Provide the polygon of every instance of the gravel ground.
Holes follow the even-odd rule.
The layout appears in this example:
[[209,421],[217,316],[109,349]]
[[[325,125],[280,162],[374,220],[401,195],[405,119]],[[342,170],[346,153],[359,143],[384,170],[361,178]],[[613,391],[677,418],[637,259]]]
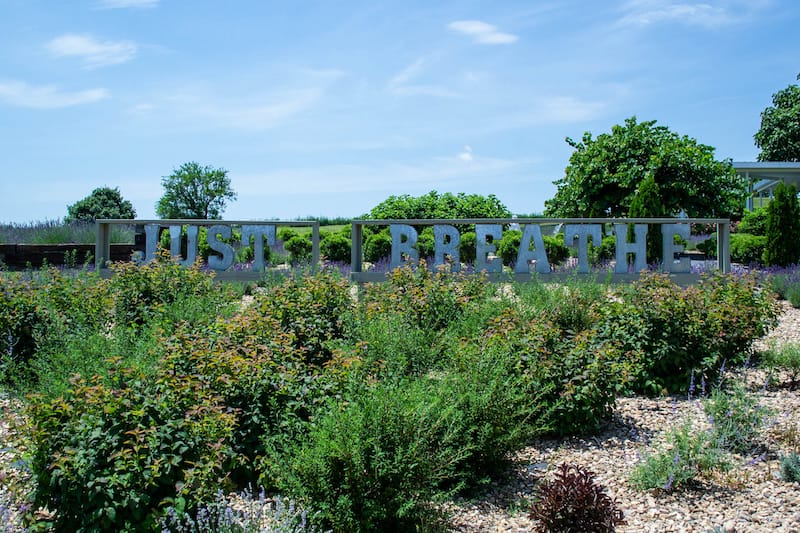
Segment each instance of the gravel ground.
[[[636,491],[628,485],[627,478],[644,453],[657,449],[666,430],[691,416],[700,431],[706,420],[700,401],[683,397],[649,398],[618,398],[613,417],[601,433],[587,438],[541,440],[522,450],[515,458],[513,471],[507,480],[496,484],[477,500],[458,502],[453,506],[455,530],[459,532],[530,532],[536,524],[527,517],[537,481],[549,476],[562,462],[578,464],[595,472],[596,481],[604,485],[623,511],[628,524],[617,528],[622,532],[705,532],[714,530],[739,533],[760,532],[800,532],[800,484],[784,482],[780,477],[780,455],[800,450],[800,391],[777,386],[787,376],[778,376],[765,390],[766,372],[753,369],[742,371],[750,389],[759,395],[760,403],[774,412],[763,435],[766,455],[755,457],[735,456],[735,467],[722,478],[706,480],[699,487],[667,494],[662,491]],[[755,348],[762,349],[771,343],[800,342],[800,312],[784,302],[785,310],[779,326]]]
[[[528,510],[538,481],[548,476],[562,462],[579,464],[593,471],[624,512],[627,524],[617,529],[623,532],[704,532],[714,530],[729,532],[800,532],[800,484],[780,480],[779,456],[800,449],[800,391],[778,386],[780,376],[765,390],[766,373],[759,370],[747,370],[743,375],[763,404],[775,412],[764,435],[765,455],[757,457],[736,456],[736,467],[723,478],[703,480],[701,486],[672,493],[634,491],[625,480],[644,452],[655,450],[665,431],[691,415],[700,429],[705,419],[700,401],[683,397],[618,399],[613,417],[601,433],[591,437],[537,441],[517,454],[512,471],[505,480],[496,483],[484,494],[473,500],[455,502],[447,507],[453,512],[454,532],[530,532],[535,525],[528,517]],[[0,393],[0,442],[5,443],[0,449],[0,532],[19,531],[17,496],[29,482],[28,476],[17,466],[20,450],[14,443],[20,403]],[[800,342],[800,311],[785,303],[785,312],[778,327],[755,347],[761,349],[771,343]]]

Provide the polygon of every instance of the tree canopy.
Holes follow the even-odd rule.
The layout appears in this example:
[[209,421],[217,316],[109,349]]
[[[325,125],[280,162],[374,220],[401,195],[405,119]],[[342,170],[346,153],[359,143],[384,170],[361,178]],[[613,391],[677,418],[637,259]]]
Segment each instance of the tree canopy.
[[67,207],[68,213],[65,218],[65,222],[93,222],[97,219],[132,219],[136,217],[136,213],[131,202],[123,199],[118,188],[102,187],[93,190],[90,195]]
[[742,211],[747,190],[745,180],[737,175],[730,161],[719,161],[714,158],[714,148],[701,144],[687,136],[681,136],[664,126],[657,126],[655,121],[637,122],[636,117],[631,117],[622,125],[613,126],[610,134],[604,133],[594,138],[590,132],[585,132],[580,143],[568,137],[565,141],[574,148],[563,178],[556,181],[557,191],[553,198],[545,202],[545,215],[559,217],[622,217],[627,216],[640,183],[651,176],[660,193],[666,215],[677,215],[682,209],[689,217],[732,216]]
[[[773,105],[766,108],[761,114],[761,125],[759,131],[754,135],[756,145],[762,150],[758,156],[758,161],[788,161],[795,162],[800,161],[800,86],[793,84],[773,95],[772,99]],[[800,75],[796,78],[800,81]]]
[[483,196],[476,194],[459,193],[455,195],[451,193],[440,194],[435,190],[419,197],[413,197],[409,195],[391,196],[373,208],[367,216],[374,219],[411,219],[466,218],[510,218],[511,214],[507,207],[494,195]]
[[195,162],[189,162],[183,164],[170,175],[162,178],[162,185],[165,192],[156,205],[156,212],[159,217],[167,219],[220,219],[228,201],[236,199],[236,193],[232,190],[228,171],[222,168],[217,169],[209,166],[202,166]]

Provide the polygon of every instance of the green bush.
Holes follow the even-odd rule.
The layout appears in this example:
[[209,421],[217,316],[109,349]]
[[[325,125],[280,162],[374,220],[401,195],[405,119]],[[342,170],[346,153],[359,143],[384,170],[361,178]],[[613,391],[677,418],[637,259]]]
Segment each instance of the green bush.
[[551,266],[560,264],[568,258],[570,249],[564,242],[563,236],[544,235],[543,239],[548,260]]
[[615,259],[616,241],[616,237],[612,235],[603,237],[600,246],[596,246],[592,243],[589,243],[589,259],[591,264],[596,266]]
[[374,263],[390,257],[391,255],[392,241],[388,229],[367,236],[364,245],[364,259],[369,262]]
[[709,475],[712,471],[727,471],[731,466],[725,454],[708,432],[694,430],[690,420],[686,420],[683,424],[669,432],[665,445],[661,450],[646,455],[643,459],[632,471],[629,480],[633,487],[640,490],[649,490],[656,489],[670,492],[697,482],[701,477]]
[[621,344],[614,339],[602,338],[593,330],[588,329],[572,334],[547,321],[543,315],[527,321],[513,309],[508,309],[488,325],[480,343],[500,352],[514,354],[531,392],[542,391],[543,399],[550,408],[544,423],[552,433],[561,435],[588,432],[598,427],[610,414],[617,395],[627,389],[640,373],[642,353],[631,350],[623,350]]
[[743,385],[735,383],[731,390],[727,390],[720,387],[715,388],[709,398],[703,401],[703,405],[705,412],[712,424],[711,433],[715,446],[738,453],[745,453],[758,446],[760,433],[765,424],[767,417],[771,414],[769,410],[759,405],[757,398],[747,392]]
[[291,343],[303,353],[306,360],[311,363],[322,364],[330,358],[331,353],[329,342],[344,338],[347,319],[353,308],[348,280],[329,272],[324,272],[311,276],[292,277],[256,295],[254,306],[264,316],[274,318],[283,332],[291,335]]
[[349,263],[351,259],[351,240],[342,233],[326,233],[320,243],[320,252],[327,260],[337,262],[345,262]]
[[504,265],[510,265],[517,261],[518,252],[522,238],[522,230],[510,230],[504,232],[501,240],[497,245],[497,253],[501,258]]
[[163,311],[165,307],[183,297],[209,297],[213,294],[221,294],[221,289],[213,283],[213,274],[202,272],[197,264],[187,268],[170,258],[168,251],[162,251],[156,259],[140,265],[130,262],[115,263],[110,266],[113,273],[109,285],[109,291],[113,302],[114,316],[117,325],[124,325],[134,327],[140,326],[147,320]]
[[382,381],[372,386],[360,386],[342,407],[329,410],[317,417],[304,438],[294,444],[276,443],[265,462],[265,479],[278,490],[300,496],[320,509],[327,525],[338,531],[405,531],[435,520],[435,511],[430,505],[460,490],[485,481],[484,476],[506,463],[510,452],[519,449],[536,431],[536,411],[541,407],[510,372],[511,359],[507,357],[500,365],[488,357],[467,372],[433,377]]
[[759,207],[751,211],[746,211],[736,229],[736,232],[746,234],[761,236],[766,236],[767,218],[767,209],[764,207]]
[[795,483],[800,482],[800,455],[793,451],[792,453],[781,458],[781,474],[783,479],[788,482],[793,482]]
[[787,266],[800,262],[800,203],[797,197],[797,188],[793,185],[787,185],[781,182],[773,190],[773,198],[767,206],[766,235],[767,240],[764,255],[764,264],[771,265]]
[[730,235],[730,258],[732,262],[748,265],[755,264],[759,264],[763,261],[763,256],[766,244],[766,237],[747,234],[745,233],[734,233]]
[[462,262],[469,263],[474,263],[476,258],[477,238],[475,231],[470,231],[461,234],[459,246],[460,258]]
[[294,237],[299,235],[296,229],[289,226],[281,226],[277,228],[276,236],[278,240],[286,243]]
[[485,276],[465,276],[438,271],[434,273],[427,269],[424,261],[420,261],[419,268],[408,265],[396,269],[389,274],[388,283],[368,286],[364,294],[364,303],[368,318],[380,314],[397,311],[412,325],[422,328],[429,328],[435,331],[441,330],[460,317],[464,310],[473,302],[479,302],[488,298],[487,283]]
[[435,241],[433,227],[431,226],[427,226],[419,233],[417,242],[415,246],[418,251],[420,258],[424,259],[433,258],[435,251]]
[[312,243],[309,235],[295,235],[284,243],[284,247],[289,254],[292,260],[298,262],[307,260],[311,257],[312,249]]
[[779,309],[773,295],[767,291],[759,290],[756,275],[726,275],[718,273],[706,275],[694,286],[682,288],[674,283],[664,274],[651,273],[642,277],[636,282],[620,289],[618,296],[622,303],[601,309],[605,321],[615,321],[628,337],[622,339],[627,349],[635,349],[647,354],[646,367],[638,389],[657,393],[686,391],[693,372],[699,372],[707,382],[713,381],[722,365],[739,365],[745,361],[753,341],[764,336],[776,323]]
[[717,252],[717,235],[715,231],[708,238],[701,242],[697,243],[697,249],[708,257],[713,259],[717,258],[718,253]]
[[114,531],[147,530],[154,527],[169,505],[189,512],[201,501],[211,499],[218,489],[227,490],[231,487],[226,475],[238,461],[230,444],[235,417],[215,398],[207,393],[201,380],[189,375],[164,375],[154,380],[138,374],[118,371],[114,386],[91,385],[85,380],[77,378],[69,394],[61,399],[34,401],[30,408],[34,449],[31,466],[35,479],[34,504],[54,511],[53,527],[59,531],[100,530]]

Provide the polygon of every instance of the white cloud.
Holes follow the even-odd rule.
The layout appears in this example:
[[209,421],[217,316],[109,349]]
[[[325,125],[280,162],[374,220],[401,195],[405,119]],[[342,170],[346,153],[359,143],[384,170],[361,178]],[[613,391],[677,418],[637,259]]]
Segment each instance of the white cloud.
[[105,9],[132,8],[152,8],[157,6],[160,0],[99,0],[98,7]]
[[387,84],[388,90],[393,94],[401,96],[412,96],[421,95],[448,98],[459,97],[459,94],[441,85],[420,83],[411,83],[420,78],[425,72],[425,66],[429,61],[427,58],[423,57],[418,59],[393,76]]
[[634,0],[625,5],[626,13],[619,22],[622,26],[638,26],[642,27],[660,23],[674,23],[710,27],[717,27],[729,24],[736,20],[731,11],[724,6],[697,2],[677,2],[669,0]]
[[465,145],[462,152],[457,156],[460,160],[465,162],[469,162],[473,161],[473,148],[469,145]]
[[482,21],[472,20],[452,21],[448,26],[452,30],[470,36],[476,42],[480,44],[508,44],[516,42],[519,36],[512,34],[498,31],[497,27]]
[[89,35],[83,34],[65,34],[54,39],[47,43],[46,47],[55,57],[76,57],[82,59],[85,68],[95,68],[123,63],[133,59],[138,51],[138,45],[130,41],[99,41]]
[[108,98],[111,94],[105,88],[99,88],[73,92],[64,92],[53,86],[34,86],[18,81],[0,81],[0,101],[16,106],[43,109],[59,108],[91,103]]

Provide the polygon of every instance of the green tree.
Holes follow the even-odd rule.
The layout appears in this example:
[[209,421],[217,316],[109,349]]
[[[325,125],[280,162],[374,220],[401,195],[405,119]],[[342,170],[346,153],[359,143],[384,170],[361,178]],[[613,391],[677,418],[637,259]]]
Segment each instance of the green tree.
[[[758,161],[800,161],[800,86],[793,84],[774,94],[772,98],[773,105],[765,109],[761,114],[761,125],[759,131],[754,135],[755,143],[761,150],[758,156]],[[800,75],[796,78],[800,81]]]
[[90,195],[67,207],[68,213],[64,220],[69,223],[74,222],[93,222],[97,219],[132,219],[136,217],[136,213],[131,202],[123,199],[118,188],[101,187],[94,189]]
[[[652,175],[648,175],[640,184],[635,195],[632,200],[628,216],[632,218],[656,218],[664,216],[664,207],[659,187]],[[663,240],[660,224],[653,224],[648,227],[646,252],[647,262],[651,264],[660,261],[662,253],[662,244]],[[632,239],[633,231],[633,226],[631,225],[628,232],[628,240]]]
[[795,186],[779,183],[774,190],[773,197],[767,207],[767,213],[766,232],[767,240],[764,252],[764,262],[768,265],[774,265],[785,266],[798,263],[800,259],[800,204],[797,197],[797,190]]
[[700,144],[694,139],[675,133],[653,121],[638,122],[634,116],[621,125],[614,125],[610,134],[600,134],[595,140],[590,132],[585,132],[580,143],[567,137],[566,142],[575,149],[571,156],[563,178],[554,182],[557,187],[556,195],[545,203],[547,216],[564,217],[622,217],[627,215],[639,185],[647,176],[651,176],[659,187],[666,214],[674,215],[684,210],[689,217],[730,216],[742,212],[747,189],[745,179],[737,175],[730,161],[716,161],[713,147]]
[[156,212],[159,217],[167,219],[220,219],[228,201],[236,199],[237,195],[232,189],[227,170],[221,168],[217,169],[209,166],[202,166],[195,162],[189,162],[183,164],[170,175],[162,178],[162,185],[165,192],[156,205]]

